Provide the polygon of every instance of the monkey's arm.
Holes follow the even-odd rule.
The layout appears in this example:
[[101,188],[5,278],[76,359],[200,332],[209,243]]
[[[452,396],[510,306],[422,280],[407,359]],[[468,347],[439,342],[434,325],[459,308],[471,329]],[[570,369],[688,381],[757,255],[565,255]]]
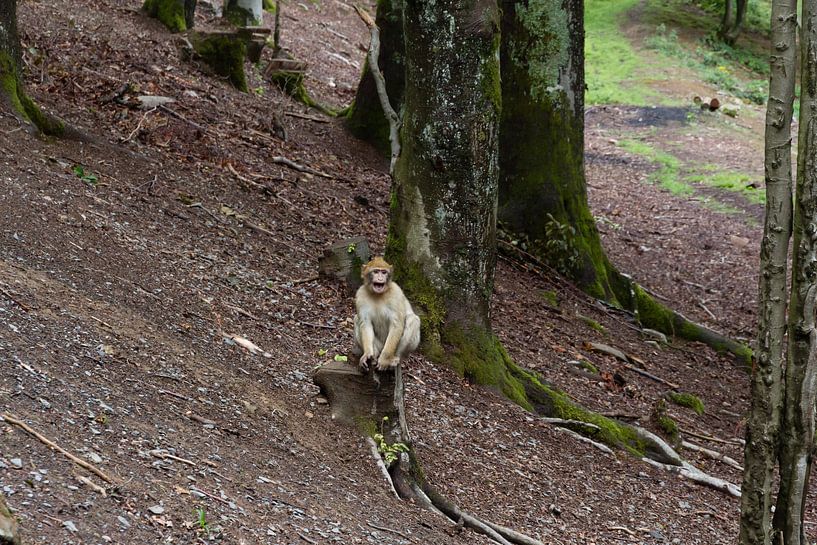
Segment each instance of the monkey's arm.
[[365,368],[369,368],[370,360],[374,360],[375,356],[374,349],[374,333],[371,319],[363,313],[358,313],[355,317],[355,339],[359,347],[363,353],[360,359],[360,365]]

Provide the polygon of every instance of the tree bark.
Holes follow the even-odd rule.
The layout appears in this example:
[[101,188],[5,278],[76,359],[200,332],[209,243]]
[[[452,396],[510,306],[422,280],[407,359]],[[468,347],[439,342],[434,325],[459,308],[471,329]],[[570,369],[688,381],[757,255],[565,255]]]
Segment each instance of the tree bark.
[[788,323],[788,356],[785,374],[786,379],[784,418],[781,430],[780,473],[780,486],[773,523],[776,532],[781,532],[785,545],[799,545],[805,542],[803,514],[814,445],[815,394],[817,394],[817,330],[815,326],[817,251],[817,140],[814,135],[817,128],[817,30],[815,23],[817,12],[817,0],[805,0],[802,4],[801,57],[801,85],[796,198],[793,223],[793,251],[791,293]]
[[731,27],[732,22],[733,4],[733,0],[724,0],[724,11],[721,20],[720,26],[718,30],[718,35],[723,39],[725,39]]
[[[405,48],[403,30],[403,0],[382,0],[378,2],[375,22],[380,30],[380,51],[378,64],[383,74],[390,103],[397,113],[401,109],[405,84]],[[390,149],[389,124],[384,114],[367,57],[354,101],[347,116],[347,126],[352,134],[373,144],[379,150],[387,155]]]
[[403,148],[395,170],[394,199],[387,252],[398,264],[397,268],[410,283],[428,282],[434,298],[442,302],[442,310],[446,326],[490,328],[489,303],[493,282],[496,240],[495,228],[498,174],[499,67],[497,62],[498,32],[498,8],[494,2],[483,0],[445,0],[431,3],[414,0],[405,3],[405,35],[407,58],[404,122],[401,137]]
[[6,106],[21,120],[28,123],[38,131],[46,135],[61,136],[65,134],[66,128],[62,122],[54,117],[42,111],[37,105],[25,92],[22,77],[21,52],[17,25],[16,10],[17,0],[6,0],[0,3],[0,101]]
[[513,236],[522,234],[529,239],[531,253],[540,256],[564,275],[574,279],[588,292],[603,299],[614,299],[607,277],[606,263],[594,219],[588,207],[584,166],[584,67],[583,0],[503,0],[501,60],[502,84],[502,116],[500,134],[500,173],[499,218]]
[[755,364],[751,381],[751,408],[746,428],[746,444],[744,452],[744,472],[742,488],[740,538],[740,545],[768,545],[772,543],[771,513],[774,472],[777,463],[778,443],[783,397],[783,346],[786,330],[786,281],[789,243],[791,235],[792,205],[791,123],[792,119],[796,65],[797,0],[775,0],[772,4],[771,27],[771,53],[770,90],[766,116],[765,166],[766,178],[766,209],[764,234],[761,245],[761,271],[759,283],[759,322]]

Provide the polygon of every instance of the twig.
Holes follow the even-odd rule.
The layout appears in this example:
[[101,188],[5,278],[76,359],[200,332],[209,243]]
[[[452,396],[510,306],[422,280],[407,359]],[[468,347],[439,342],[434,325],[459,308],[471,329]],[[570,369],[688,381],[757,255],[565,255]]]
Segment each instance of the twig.
[[215,495],[207,492],[195,486],[190,487],[191,492],[199,493],[207,497],[229,506],[231,502],[230,501]]
[[144,122],[149,114],[157,110],[158,108],[154,107],[149,110],[145,112],[139,121],[135,129],[125,138],[121,140],[120,139],[120,143],[124,143],[130,141],[137,132],[141,129]]
[[161,389],[157,391],[160,394],[168,395],[182,400],[190,402],[194,402],[195,400],[187,396],[170,391],[169,391]]
[[116,484],[115,480],[91,464],[77,457],[36,431],[20,420],[8,413],[1,413],[0,417],[11,424],[15,425],[36,438],[41,442],[50,448],[62,454],[76,464],[84,468],[93,473],[105,481],[112,484]]
[[209,132],[208,129],[188,119],[184,116],[164,105],[161,105],[157,108],[180,120],[190,125],[205,134]]
[[282,156],[274,156],[270,160],[276,164],[282,164],[298,171],[330,179],[334,179],[334,176],[325,173],[307,166],[302,165]]
[[703,440],[724,444],[738,445],[743,446],[743,441],[738,439],[730,439],[726,440],[685,429],[679,429],[680,433],[689,435]]
[[296,534],[302,539],[307,542],[313,545],[317,545],[317,542],[300,533]]
[[401,149],[399,134],[402,123],[398,115],[390,104],[384,77],[379,66],[380,36],[380,31],[375,22],[369,14],[356,4],[355,11],[370,30],[371,37],[368,53],[368,64],[374,80],[383,111],[388,121],[390,131],[389,138],[391,146],[390,174],[393,178],[396,162],[400,155]]
[[314,116],[302,114],[295,112],[284,112],[284,115],[299,118],[308,120],[320,123],[329,123],[328,119],[321,118]]
[[621,365],[629,370],[662,384],[667,386],[675,390],[680,389],[680,386],[650,373],[635,366],[622,362]]
[[155,449],[150,451],[150,454],[157,458],[164,459],[169,459],[174,460],[187,465],[194,466],[198,466],[195,462],[171,454],[165,450],[161,449]]
[[90,314],[90,318],[102,325],[112,330],[112,331],[116,331],[114,327],[106,322]]
[[704,303],[699,301],[698,304],[713,320],[718,321],[717,317],[704,305]]
[[603,444],[595,441],[576,432],[570,429],[561,426],[557,426],[556,429],[573,437],[579,441],[586,443],[598,449],[605,453],[610,455],[615,456],[614,452],[610,448]]
[[81,475],[77,476],[77,480],[90,488],[101,495],[103,497],[107,497],[107,492],[105,488],[100,486],[93,482],[90,478]]
[[401,499],[394,486],[392,479],[378,450],[376,443],[372,438],[367,436],[366,441],[369,446],[373,458],[380,471],[389,485],[392,492],[396,498]]

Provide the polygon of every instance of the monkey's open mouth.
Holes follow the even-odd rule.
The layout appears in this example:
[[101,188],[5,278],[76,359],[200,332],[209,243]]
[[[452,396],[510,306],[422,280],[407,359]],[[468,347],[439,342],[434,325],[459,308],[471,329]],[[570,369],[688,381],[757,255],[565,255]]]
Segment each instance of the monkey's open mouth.
[[386,287],[386,283],[384,282],[372,282],[372,288],[375,293],[382,293],[384,292]]

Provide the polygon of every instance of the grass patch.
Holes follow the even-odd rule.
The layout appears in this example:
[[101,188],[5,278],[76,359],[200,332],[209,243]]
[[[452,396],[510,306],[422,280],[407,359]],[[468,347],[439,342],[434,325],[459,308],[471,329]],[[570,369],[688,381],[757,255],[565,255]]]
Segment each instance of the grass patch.
[[[767,95],[769,70],[767,57],[763,57],[751,50],[731,47],[710,37],[704,38],[693,54],[679,42],[676,31],[662,23],[657,26],[655,35],[645,41],[645,45],[667,57],[679,59],[683,65],[695,71],[701,79],[737,97],[759,105],[765,103]],[[745,79],[737,75],[742,68],[761,77]]]
[[587,104],[607,104],[614,103],[640,105],[653,105],[661,99],[660,95],[643,84],[637,83],[635,75],[644,63],[643,57],[635,51],[630,42],[621,32],[620,25],[626,13],[638,5],[639,0],[585,0],[585,63],[587,90],[585,98]]
[[658,169],[649,175],[648,180],[656,184],[677,196],[689,195],[695,192],[693,188],[680,178],[679,174],[681,166],[680,160],[674,156],[637,140],[622,140],[618,144],[621,148],[630,153],[646,158],[657,165]]
[[760,189],[761,185],[758,180],[758,176],[754,176],[738,171],[723,170],[719,167],[715,165],[707,165],[703,168],[704,172],[693,174],[687,177],[686,180],[692,183],[699,183],[707,186],[734,192],[739,193],[751,203],[756,204],[765,204],[765,191]]

